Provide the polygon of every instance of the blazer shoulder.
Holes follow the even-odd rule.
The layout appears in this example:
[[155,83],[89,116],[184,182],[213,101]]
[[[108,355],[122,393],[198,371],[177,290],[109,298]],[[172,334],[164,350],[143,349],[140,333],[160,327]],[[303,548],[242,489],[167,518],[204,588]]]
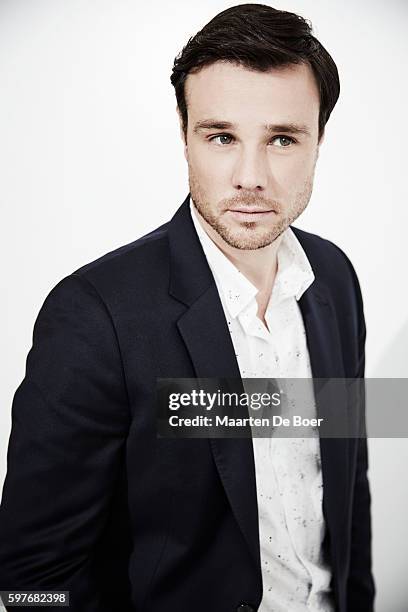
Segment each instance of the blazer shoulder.
[[168,222],[137,239],[106,253],[92,261],[85,264],[72,273],[84,276],[99,268],[109,268],[109,266],[122,266],[127,264],[130,259],[133,263],[134,258],[140,258],[160,247],[162,242],[166,240],[167,236]]
[[121,246],[76,269],[72,274],[87,281],[102,295],[108,295],[120,291],[120,287],[133,286],[136,278],[142,286],[153,282],[153,278],[162,277],[168,260],[168,221],[152,231],[129,243]]

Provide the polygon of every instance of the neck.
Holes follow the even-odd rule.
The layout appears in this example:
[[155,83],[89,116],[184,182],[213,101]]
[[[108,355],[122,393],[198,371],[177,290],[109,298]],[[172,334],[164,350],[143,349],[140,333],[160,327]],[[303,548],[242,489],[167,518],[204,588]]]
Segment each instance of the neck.
[[194,207],[193,209],[200,224],[212,240],[236,267],[258,290],[263,300],[268,300],[270,296],[277,271],[277,252],[282,239],[282,234],[268,246],[259,249],[251,250],[238,249],[225,242],[222,238]]

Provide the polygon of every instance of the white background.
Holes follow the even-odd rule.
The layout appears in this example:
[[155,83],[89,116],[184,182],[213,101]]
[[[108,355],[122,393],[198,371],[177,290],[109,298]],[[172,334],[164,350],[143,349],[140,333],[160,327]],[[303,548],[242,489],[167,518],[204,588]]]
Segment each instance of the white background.
[[[83,264],[140,236],[169,219],[188,193],[187,171],[176,119],[174,92],[169,80],[173,59],[190,37],[214,15],[234,3],[211,0],[202,3],[179,0],[141,3],[134,0],[0,0],[0,74],[1,336],[0,485],[5,473],[12,397],[23,376],[34,320],[47,293],[60,279]],[[314,192],[308,209],[295,225],[335,241],[350,257],[358,273],[363,292],[367,325],[367,377],[408,377],[407,238],[407,110],[408,4],[401,0],[366,1],[276,0],[272,6],[298,12],[312,21],[316,35],[334,57],[341,76],[341,97],[329,122],[319,159]],[[408,440],[370,440],[370,474],[373,502],[374,565],[378,591],[377,612],[403,612],[408,608],[407,484]]]

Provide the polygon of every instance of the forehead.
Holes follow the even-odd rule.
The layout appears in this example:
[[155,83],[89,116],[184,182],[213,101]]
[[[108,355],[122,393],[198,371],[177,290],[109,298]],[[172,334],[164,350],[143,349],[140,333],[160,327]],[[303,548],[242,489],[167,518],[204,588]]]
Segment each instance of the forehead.
[[271,121],[302,121],[312,125],[317,122],[320,102],[318,89],[311,67],[305,64],[297,64],[282,68],[274,68],[264,72],[254,71],[236,64],[220,61],[203,68],[196,73],[188,75],[185,86],[185,95],[188,109],[189,119],[194,121],[209,117],[216,117],[230,121],[244,123],[255,123]]

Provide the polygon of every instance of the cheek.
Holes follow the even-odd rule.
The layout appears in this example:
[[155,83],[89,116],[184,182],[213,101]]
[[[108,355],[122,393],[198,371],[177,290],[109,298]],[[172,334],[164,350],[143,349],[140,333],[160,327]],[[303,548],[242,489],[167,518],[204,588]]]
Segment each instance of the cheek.
[[297,193],[299,190],[311,176],[314,170],[314,157],[310,155],[294,155],[289,156],[277,155],[270,159],[270,170],[272,182],[280,193]]
[[195,179],[199,181],[201,185],[209,191],[215,191],[218,187],[226,184],[231,173],[231,164],[226,156],[217,155],[211,154],[205,146],[197,150],[190,150],[188,158],[190,173],[194,175]]

